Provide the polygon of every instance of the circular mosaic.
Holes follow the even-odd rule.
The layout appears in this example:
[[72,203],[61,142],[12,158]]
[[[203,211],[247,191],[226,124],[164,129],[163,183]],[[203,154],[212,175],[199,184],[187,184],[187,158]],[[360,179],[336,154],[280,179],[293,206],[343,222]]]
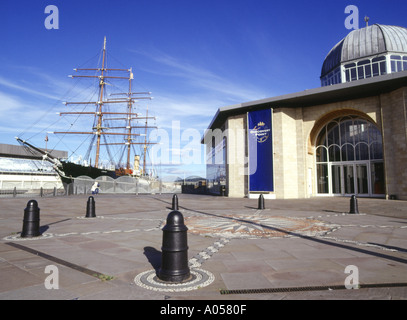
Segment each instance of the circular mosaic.
[[186,219],[186,224],[190,233],[216,237],[239,238],[265,238],[284,237],[307,236],[316,236],[325,234],[331,231],[337,227],[336,225],[328,224],[318,220],[305,218],[287,217],[268,217],[256,215],[250,215],[244,216],[232,215],[230,216],[226,215],[217,217],[204,217],[200,216],[191,217]]
[[191,276],[190,280],[179,283],[167,283],[158,279],[157,275],[155,270],[149,270],[141,273],[134,278],[134,283],[144,288],[156,291],[175,292],[189,291],[198,289],[207,286],[213,282],[215,278],[213,274],[205,270],[197,268],[190,269]]

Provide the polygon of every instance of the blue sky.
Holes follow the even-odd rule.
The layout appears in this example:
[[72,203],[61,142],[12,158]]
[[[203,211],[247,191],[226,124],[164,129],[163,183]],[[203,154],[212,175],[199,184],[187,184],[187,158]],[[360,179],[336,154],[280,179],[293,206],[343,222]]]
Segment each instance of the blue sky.
[[[40,0],[1,0],[0,5],[0,31],[2,42],[0,53],[0,143],[16,144],[14,137],[19,135],[44,148],[46,131],[53,131],[50,124],[57,121],[58,128],[70,126],[69,120],[62,120],[54,113],[66,110],[62,103],[72,94],[79,99],[87,88],[67,77],[76,66],[87,66],[96,61],[106,35],[110,67],[133,67],[135,91],[151,91],[154,98],[149,104],[149,110],[157,116],[156,124],[168,133],[171,141],[165,146],[170,153],[169,162],[161,167],[161,175],[169,177],[197,175],[205,176],[203,147],[195,146],[201,152],[200,163],[184,164],[179,150],[188,145],[188,129],[196,130],[202,135],[218,109],[223,106],[320,87],[319,77],[323,60],[331,48],[351,31],[345,28],[345,6],[354,5],[359,8],[359,27],[364,27],[364,15],[371,17],[369,22],[407,27],[407,3],[401,0],[379,1],[329,1],[203,0],[120,0],[116,1]],[[48,147],[75,152],[74,157],[85,154],[87,147],[77,148],[78,138],[70,137],[66,143],[49,133]],[[44,22],[48,15],[44,11],[48,5],[56,5],[59,11],[59,29],[45,29]],[[171,142],[174,125],[179,127],[185,138],[178,145]]]

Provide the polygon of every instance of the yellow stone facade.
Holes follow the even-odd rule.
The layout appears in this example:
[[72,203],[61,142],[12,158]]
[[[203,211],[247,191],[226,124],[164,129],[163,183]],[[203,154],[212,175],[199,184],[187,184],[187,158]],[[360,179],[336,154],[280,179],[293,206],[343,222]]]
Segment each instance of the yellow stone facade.
[[[318,196],[316,177],[316,158],[315,154],[316,140],[322,127],[335,118],[350,115],[366,120],[375,125],[382,134],[385,177],[385,193],[382,197],[388,197],[395,195],[397,199],[407,200],[407,85],[388,91],[389,92],[375,94],[364,97],[348,99],[336,102],[303,106],[278,107],[278,102],[269,104],[273,112],[273,126],[272,130],[274,159],[272,164],[274,168],[274,192],[271,196],[278,199],[303,198]],[[226,162],[226,180],[227,196],[232,197],[249,197],[247,167],[247,112],[244,108],[225,118],[223,125],[223,134],[226,138],[227,157]],[[261,108],[268,107],[266,102]],[[207,151],[211,148],[207,144]]]

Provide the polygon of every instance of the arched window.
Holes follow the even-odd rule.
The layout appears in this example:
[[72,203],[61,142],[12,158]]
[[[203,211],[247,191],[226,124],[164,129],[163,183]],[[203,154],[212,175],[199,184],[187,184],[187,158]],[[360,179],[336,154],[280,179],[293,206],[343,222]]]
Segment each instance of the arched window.
[[317,138],[316,157],[316,165],[318,193],[323,194],[347,194],[354,193],[370,195],[384,193],[384,180],[382,136],[380,130],[372,123],[363,119],[353,116],[345,116],[331,121],[323,127]]

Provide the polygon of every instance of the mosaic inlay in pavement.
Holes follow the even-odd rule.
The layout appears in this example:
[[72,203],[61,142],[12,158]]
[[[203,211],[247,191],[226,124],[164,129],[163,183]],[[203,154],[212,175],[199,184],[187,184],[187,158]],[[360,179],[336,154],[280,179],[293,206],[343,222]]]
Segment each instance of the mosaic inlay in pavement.
[[189,229],[188,233],[216,237],[239,238],[274,238],[304,236],[319,236],[324,235],[336,229],[339,225],[330,224],[316,219],[281,216],[264,216],[256,214],[249,215],[224,215],[220,216],[214,215],[202,216],[194,216],[185,218],[185,223]]

